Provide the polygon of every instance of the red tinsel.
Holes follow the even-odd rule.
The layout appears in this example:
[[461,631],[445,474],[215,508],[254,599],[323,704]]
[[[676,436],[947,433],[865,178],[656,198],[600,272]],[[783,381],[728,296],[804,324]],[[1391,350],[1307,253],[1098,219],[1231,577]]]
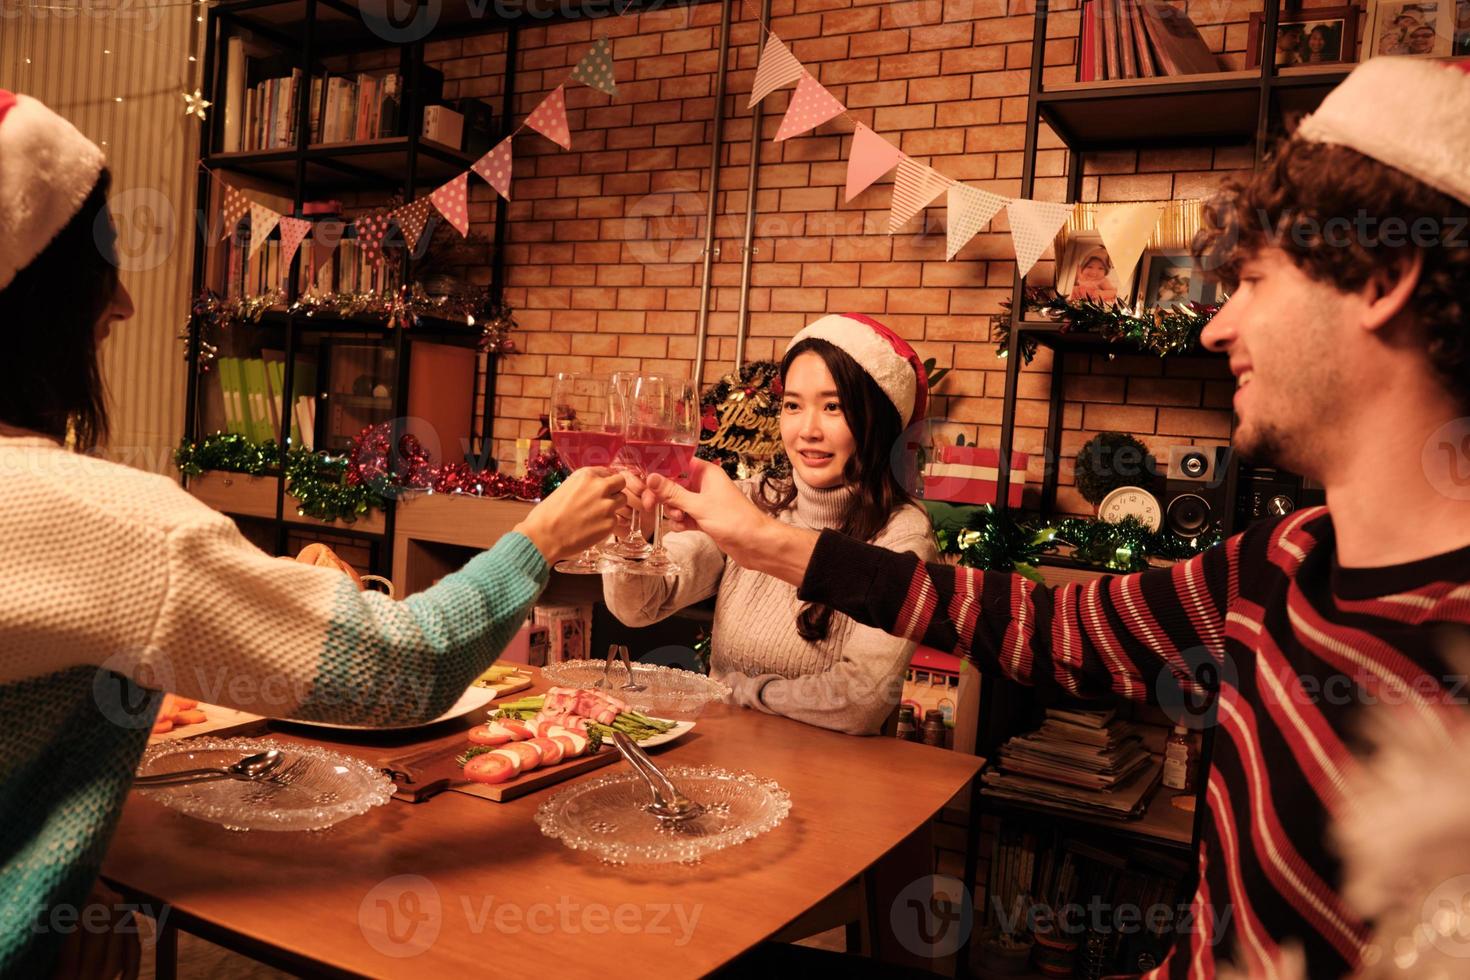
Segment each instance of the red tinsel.
[[535,502],[561,482],[557,477],[565,469],[556,453],[539,453],[527,463],[527,477],[519,478],[500,472],[476,471],[463,461],[436,465],[417,437],[405,432],[399,439],[397,457],[390,459],[391,424],[383,423],[364,429],[354,441],[349,454],[346,482],[351,485],[366,484],[378,486],[385,491],[396,489],[414,489],[497,498],[512,498]]

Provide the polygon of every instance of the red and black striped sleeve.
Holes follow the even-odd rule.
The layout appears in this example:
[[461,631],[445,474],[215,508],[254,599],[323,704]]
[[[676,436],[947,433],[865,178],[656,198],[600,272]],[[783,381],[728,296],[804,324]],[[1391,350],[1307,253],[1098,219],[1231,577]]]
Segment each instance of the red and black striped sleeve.
[[1090,583],[1047,587],[1013,574],[921,562],[917,557],[866,544],[829,530],[821,534],[798,594],[802,600],[826,604],[858,621],[972,659],[980,668],[1028,684],[1057,687],[1077,697],[1112,693],[1141,700],[1155,700],[1160,688],[1193,690],[1204,666],[1222,658],[1226,607],[1236,589],[1233,571],[1238,537],[1175,567],[1104,578]]

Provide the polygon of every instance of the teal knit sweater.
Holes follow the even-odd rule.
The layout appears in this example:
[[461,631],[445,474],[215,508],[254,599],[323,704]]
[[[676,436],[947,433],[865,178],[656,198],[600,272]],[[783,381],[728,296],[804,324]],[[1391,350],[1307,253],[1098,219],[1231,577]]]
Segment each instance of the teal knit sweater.
[[7,553],[0,569],[0,793],[0,976],[45,976],[66,936],[46,927],[54,907],[79,906],[94,882],[164,690],[273,717],[389,726],[430,720],[447,710],[508,643],[547,582],[548,566],[529,539],[514,533],[423,593],[398,601],[359,591],[339,572],[269,557],[245,540],[230,520],[202,505],[170,480],[72,453],[45,439],[0,437],[0,535]]

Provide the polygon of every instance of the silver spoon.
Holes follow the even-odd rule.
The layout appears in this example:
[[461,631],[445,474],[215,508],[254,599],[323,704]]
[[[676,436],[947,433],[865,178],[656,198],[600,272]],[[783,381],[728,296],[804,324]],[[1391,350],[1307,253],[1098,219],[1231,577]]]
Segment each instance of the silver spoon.
[[700,816],[706,811],[704,805],[690,800],[679,791],[662,771],[658,769],[636,743],[621,731],[613,731],[614,746],[646,782],[653,796],[653,802],[644,808],[661,820],[673,823],[684,823]]
[[279,750],[272,749],[248,756],[227,767],[219,768],[206,768],[155,774],[135,777],[135,784],[144,786],[169,784],[216,778],[230,778],[251,781],[259,780],[268,775],[281,764],[283,757]]

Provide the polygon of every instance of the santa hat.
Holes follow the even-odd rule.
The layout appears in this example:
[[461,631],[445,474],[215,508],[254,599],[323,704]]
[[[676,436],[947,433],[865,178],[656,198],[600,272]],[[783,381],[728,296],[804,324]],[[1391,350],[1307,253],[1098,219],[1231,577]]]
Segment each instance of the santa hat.
[[1296,139],[1345,146],[1405,173],[1462,202],[1470,203],[1470,66],[1470,60],[1450,63],[1407,57],[1377,57],[1361,64],[1323,100],[1318,110],[1303,120],[1294,134]]
[[905,427],[923,418],[927,407],[927,378],[923,363],[910,345],[886,326],[865,315],[849,313],[824,316],[799,331],[788,344],[787,352],[805,339],[819,339],[832,344],[847,353],[874,381],[894,405]]
[[78,212],[96,184],[106,161],[103,152],[67,121],[33,98],[0,89],[0,291],[9,286],[19,271],[25,268],[45,249]]

